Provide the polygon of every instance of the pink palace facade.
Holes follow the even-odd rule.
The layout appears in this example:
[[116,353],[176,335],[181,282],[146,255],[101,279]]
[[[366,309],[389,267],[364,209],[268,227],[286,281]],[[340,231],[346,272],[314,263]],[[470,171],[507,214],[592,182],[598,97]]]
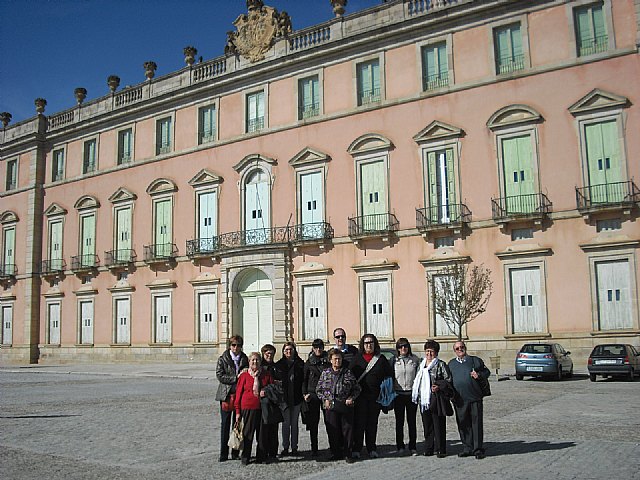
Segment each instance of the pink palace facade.
[[153,62],[146,63],[146,81],[121,90],[112,76],[104,96],[91,100],[76,89],[77,106],[46,116],[40,100],[33,118],[12,125],[5,114],[0,139],[0,307],[2,314],[1,363],[148,361],[213,361],[233,333],[244,335],[246,352],[294,339],[304,353],[315,337],[331,342],[333,328],[344,327],[351,342],[371,331],[387,346],[403,335],[419,346],[427,338],[440,339],[448,356],[455,338],[432,309],[432,293],[441,267],[456,261],[489,267],[495,289],[486,312],[463,328],[470,349],[486,357],[501,355],[503,372],[512,371],[514,354],[524,341],[559,341],[582,367],[592,345],[606,341],[639,344],[638,268],[640,184],[640,0],[397,0],[342,15],[337,0],[334,20],[292,32],[286,16],[256,0],[250,1],[222,56],[195,64],[188,48],[185,69],[155,78]]

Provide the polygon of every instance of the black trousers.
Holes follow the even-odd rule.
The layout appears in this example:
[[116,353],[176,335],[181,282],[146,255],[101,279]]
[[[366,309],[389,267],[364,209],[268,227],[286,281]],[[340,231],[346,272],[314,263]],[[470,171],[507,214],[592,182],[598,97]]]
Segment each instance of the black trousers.
[[[228,412],[224,411],[221,406],[220,412],[221,416],[221,433],[220,454],[220,458],[228,459],[229,450],[228,443],[230,435],[230,431],[234,420],[235,420],[235,411]],[[235,450],[232,450],[232,456],[236,457],[239,455],[239,451]]]
[[404,440],[404,434],[405,412],[408,426],[409,440],[408,448],[411,450],[415,450],[417,441],[417,430],[416,423],[417,411],[418,405],[412,402],[411,395],[397,395],[394,400],[395,425],[396,431],[396,445],[397,449],[402,449],[406,447]]
[[369,453],[377,450],[376,440],[377,436],[378,422],[381,407],[375,399],[358,398],[356,402],[355,411],[355,422],[353,452],[360,452],[363,445],[363,436],[364,442]]
[[423,426],[425,439],[425,453],[439,453],[446,454],[446,416],[440,416],[434,413],[432,409],[421,412]]
[[318,429],[320,417],[321,408],[321,402],[316,398],[311,397],[310,401],[307,402],[308,410],[305,414],[306,428],[309,432],[310,436],[311,447],[314,452],[318,450]]
[[268,457],[273,458],[277,456],[279,444],[278,431],[279,423],[267,424],[262,423],[260,427],[258,442],[258,458],[264,458]]
[[483,440],[483,402],[480,400],[472,402],[465,402],[459,406],[455,406],[456,419],[460,438],[464,448],[464,452],[476,454],[480,453],[484,453]]
[[[241,456],[248,459],[251,457],[251,453],[254,435],[258,441],[260,437],[261,419],[261,410],[244,410],[240,412],[244,424],[243,427],[243,450]],[[256,454],[257,459],[261,460],[262,453],[259,445]]]
[[329,410],[325,411],[325,424],[327,432],[330,449],[333,456],[338,457],[346,456],[347,457],[351,456],[353,443],[354,425],[354,413],[339,413]]

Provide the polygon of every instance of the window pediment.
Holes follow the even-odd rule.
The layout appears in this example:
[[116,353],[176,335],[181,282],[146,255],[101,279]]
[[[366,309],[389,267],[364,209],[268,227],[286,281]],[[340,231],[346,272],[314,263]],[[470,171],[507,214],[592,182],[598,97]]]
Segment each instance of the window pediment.
[[598,89],[594,89],[585,96],[568,108],[569,112],[575,116],[599,110],[619,108],[627,107],[629,104],[629,100],[625,97]]
[[487,123],[488,128],[492,130],[517,125],[542,122],[544,119],[541,114],[531,107],[520,104],[514,104],[502,108],[494,113],[489,119]]
[[172,180],[164,178],[160,178],[155,180],[147,187],[146,192],[150,195],[156,195],[166,193],[174,192],[178,190],[177,186]]
[[277,160],[257,154],[251,154],[246,156],[239,162],[233,167],[235,171],[239,173],[243,170],[253,162],[257,165],[261,163],[265,162],[271,165],[277,165]]
[[120,187],[110,196],[108,200],[112,203],[118,203],[128,201],[133,201],[137,199],[136,195],[124,187]]
[[74,204],[74,208],[78,210],[82,210],[92,208],[100,208],[100,203],[94,196],[86,195],[79,198]]
[[351,266],[352,269],[357,272],[363,271],[376,270],[394,270],[398,268],[397,262],[390,261],[385,258],[372,259],[366,259],[358,263]]
[[217,185],[223,182],[223,178],[215,174],[207,169],[203,169],[195,175],[188,183],[190,186],[195,187],[210,185]]
[[0,215],[0,224],[5,224],[14,223],[19,221],[19,219],[16,213],[12,211],[6,211],[1,214]]
[[464,136],[465,132],[461,128],[453,126],[443,122],[435,120],[413,137],[414,141],[419,144],[427,143],[433,141],[438,141],[450,138],[459,138]]
[[306,165],[317,163],[322,163],[327,162],[331,160],[330,156],[324,153],[309,147],[306,147],[295,155],[289,162],[292,167],[296,167]]
[[382,135],[370,133],[360,136],[349,145],[347,152],[352,155],[356,155],[383,150],[389,150],[393,148],[393,143],[387,138]]
[[57,203],[53,203],[44,211],[44,215],[48,216],[49,217],[59,215],[65,215],[68,211]]

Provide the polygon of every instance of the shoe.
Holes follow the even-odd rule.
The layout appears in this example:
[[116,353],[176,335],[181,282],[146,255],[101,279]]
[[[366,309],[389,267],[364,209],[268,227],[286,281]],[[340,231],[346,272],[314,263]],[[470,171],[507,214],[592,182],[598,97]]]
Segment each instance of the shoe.
[[374,450],[374,451],[369,452],[369,458],[374,459],[379,458],[378,452]]
[[448,455],[445,453],[444,453],[441,452],[436,454],[437,458],[444,458]]
[[415,449],[411,449],[410,452],[411,456],[417,456],[417,451]]
[[267,464],[278,463],[279,463],[279,459],[277,457],[273,457],[269,456],[271,457],[267,457],[266,462]]
[[471,452],[464,451],[459,453],[458,452],[458,457],[462,458],[471,456],[474,454]]
[[[343,459],[346,457],[339,455],[332,455],[329,457],[329,461],[338,461]],[[348,457],[346,458],[350,458],[352,457]]]
[[231,460],[239,460],[240,458],[240,456],[239,451],[235,450],[232,450]]
[[481,460],[479,459],[484,459],[486,455],[485,454],[484,452],[480,452],[475,455],[475,458]]
[[228,457],[224,456],[220,456],[218,461],[220,462],[224,462],[228,460]]
[[282,450],[280,454],[280,457],[284,457],[288,455],[289,455],[289,451],[288,448],[286,448]]
[[313,457],[318,457],[319,455],[318,450],[316,449],[314,450],[312,450],[311,455]]
[[353,452],[351,456],[351,458],[356,459],[360,459],[360,452]]
[[241,463],[244,467],[245,466],[249,465],[249,458],[242,457],[244,458],[241,459]]
[[430,451],[425,451],[424,454],[424,456],[433,456],[434,454],[434,452]]
[[355,463],[356,459],[354,457],[350,457],[348,456],[345,458],[345,462],[350,464]]
[[294,456],[298,456],[299,454],[298,450],[299,449],[295,448],[291,450],[291,455]]

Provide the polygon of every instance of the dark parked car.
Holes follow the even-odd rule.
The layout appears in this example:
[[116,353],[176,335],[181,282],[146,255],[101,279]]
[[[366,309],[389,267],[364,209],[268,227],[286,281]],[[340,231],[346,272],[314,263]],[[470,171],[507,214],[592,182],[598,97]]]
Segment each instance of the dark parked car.
[[605,377],[612,376],[623,376],[633,381],[635,376],[640,374],[640,354],[634,346],[627,344],[602,344],[595,346],[588,360],[588,369],[591,381],[595,383],[597,375]]
[[523,345],[518,353],[515,361],[516,379],[521,380],[526,376],[546,376],[555,378],[561,380],[563,376],[570,377],[573,375],[573,364],[570,354],[572,352],[566,351],[559,343],[528,343]]

